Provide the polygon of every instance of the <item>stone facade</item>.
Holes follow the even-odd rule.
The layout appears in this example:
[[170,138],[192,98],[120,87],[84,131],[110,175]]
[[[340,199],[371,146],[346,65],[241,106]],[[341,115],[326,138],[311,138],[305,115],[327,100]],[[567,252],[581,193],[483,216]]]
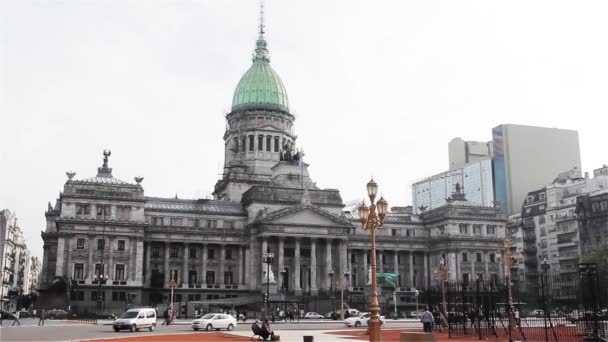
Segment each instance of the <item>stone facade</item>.
[[[196,199],[162,198],[145,196],[141,177],[128,182],[114,178],[108,164],[109,151],[104,152],[104,161],[95,177],[79,179],[71,171],[58,199],[46,212],[47,226],[43,233],[44,247],[41,287],[50,291],[60,278],[72,280],[71,306],[84,310],[101,309],[119,311],[130,305],[165,305],[168,301],[170,274],[177,282],[175,301],[180,303],[180,315],[200,305],[256,310],[265,292],[270,292],[270,301],[284,305],[299,304],[316,311],[329,310],[329,300],[339,282],[347,287],[349,301],[363,309],[367,298],[370,242],[369,233],[362,229],[356,211],[346,210],[338,189],[321,189],[311,179],[302,151],[295,150],[294,116],[288,111],[285,89],[268,63],[266,44],[261,30],[252,67],[239,83],[231,111],[226,117],[224,173],[214,188],[214,199]],[[505,234],[505,219],[498,208],[480,206],[469,202],[458,192],[443,206],[414,216],[411,209],[397,208],[388,214],[384,227],[378,234],[378,271],[398,274],[398,305],[402,308],[414,308],[413,289],[436,285],[435,269],[442,257],[449,262],[451,280],[470,280],[479,275],[485,278],[501,274],[495,256],[500,251]],[[270,268],[276,282],[266,282],[268,266],[263,263],[263,253],[275,253]],[[100,286],[100,276],[108,281]]]
[[2,307],[7,308],[8,303],[8,310],[15,310],[16,301],[17,295],[25,295],[30,293],[30,253],[25,242],[22,231],[18,224],[17,218],[14,213],[7,209],[0,211],[0,269],[2,273],[0,280],[0,298]]

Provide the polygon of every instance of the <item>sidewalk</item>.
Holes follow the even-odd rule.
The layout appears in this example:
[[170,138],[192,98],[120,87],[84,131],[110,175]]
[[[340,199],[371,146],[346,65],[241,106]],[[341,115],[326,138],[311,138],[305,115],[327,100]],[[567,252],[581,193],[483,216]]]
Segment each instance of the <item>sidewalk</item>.
[[[331,330],[286,330],[274,329],[275,333],[279,335],[281,341],[286,342],[298,342],[303,341],[303,336],[313,336],[315,342],[333,342],[356,341],[360,341],[360,339],[354,338],[346,335],[330,334]],[[228,334],[235,335],[249,338],[253,335],[251,331],[233,331]]]
[[[322,320],[306,320],[302,320],[293,322],[293,323],[283,321],[279,321],[271,322],[272,325],[279,325],[288,324],[292,325],[303,324],[341,324],[344,322],[340,320],[332,320],[328,319]],[[385,320],[385,324],[389,326],[393,323],[410,323],[415,324],[416,328],[418,325],[422,326],[419,320],[415,319],[400,319],[396,320],[390,319]],[[176,319],[171,325],[191,325],[193,319]],[[111,320],[97,320],[97,325],[112,325],[113,321]],[[245,322],[238,321],[238,325],[245,324],[251,324],[256,320],[252,319],[249,319]],[[162,321],[163,320],[159,318],[158,322],[159,326]]]

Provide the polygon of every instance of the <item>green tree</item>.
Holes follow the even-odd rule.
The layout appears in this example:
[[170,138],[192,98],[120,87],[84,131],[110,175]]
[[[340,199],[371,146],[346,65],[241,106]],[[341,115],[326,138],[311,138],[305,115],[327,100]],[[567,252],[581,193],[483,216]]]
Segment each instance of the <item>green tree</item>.
[[608,245],[603,245],[599,247],[594,249],[590,254],[580,256],[580,263],[593,263],[597,264],[597,288],[599,291],[599,297],[600,303],[606,304],[608,300]]

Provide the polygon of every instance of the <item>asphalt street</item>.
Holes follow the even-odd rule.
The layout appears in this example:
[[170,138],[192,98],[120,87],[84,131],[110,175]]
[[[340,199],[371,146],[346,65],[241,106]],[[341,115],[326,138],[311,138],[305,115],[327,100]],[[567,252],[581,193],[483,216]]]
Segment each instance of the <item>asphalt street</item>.
[[[190,333],[194,333],[189,324],[192,321],[178,321],[177,324],[166,326],[158,326],[154,332],[145,331],[135,332],[122,331],[118,333],[113,331],[111,325],[82,324],[47,320],[45,327],[37,327],[38,320],[28,319],[22,319],[20,327],[14,326],[10,326],[13,321],[6,320],[0,330],[0,341],[76,341],[92,339],[99,339],[132,336],[140,336],[160,334]],[[283,330],[339,330],[358,329],[345,327],[343,323],[339,321],[315,322],[308,321],[300,323],[274,324],[274,330],[279,332]],[[417,322],[407,322],[401,321],[395,322],[387,321],[386,328],[406,328],[417,327],[421,324]],[[235,330],[244,331],[249,331],[253,321],[249,321],[245,323],[240,323]],[[204,334],[207,332],[196,332]]]

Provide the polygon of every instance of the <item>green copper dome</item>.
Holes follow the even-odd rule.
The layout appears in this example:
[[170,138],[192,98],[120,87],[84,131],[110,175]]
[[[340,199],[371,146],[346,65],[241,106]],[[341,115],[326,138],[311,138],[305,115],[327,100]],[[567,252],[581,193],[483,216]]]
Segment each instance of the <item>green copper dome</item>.
[[241,78],[234,93],[232,104],[232,110],[262,108],[277,109],[285,111],[289,111],[288,100],[286,89],[277,73],[273,70],[269,64],[270,60],[263,35],[263,31],[260,31],[260,35],[256,43],[256,47],[252,65]]

